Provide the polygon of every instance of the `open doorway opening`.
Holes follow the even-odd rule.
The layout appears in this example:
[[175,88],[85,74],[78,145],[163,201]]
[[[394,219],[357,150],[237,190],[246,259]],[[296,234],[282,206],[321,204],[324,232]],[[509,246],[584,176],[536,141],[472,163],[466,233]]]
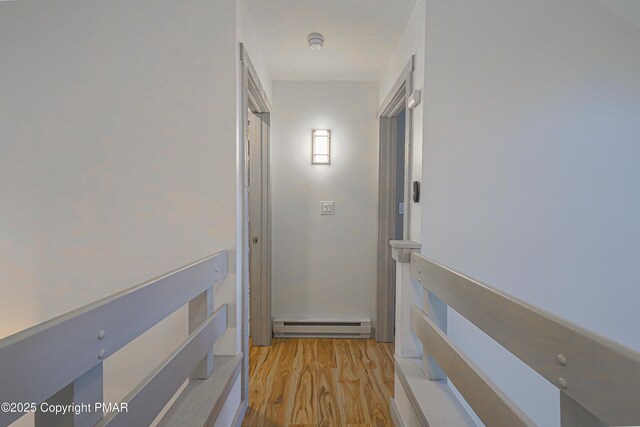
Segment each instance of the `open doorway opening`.
[[389,342],[394,341],[396,271],[389,242],[393,240],[405,240],[409,239],[410,209],[410,175],[412,130],[412,110],[407,108],[407,100],[413,89],[414,58],[412,57],[405,67],[379,110],[380,130],[379,186],[378,259],[376,341]]

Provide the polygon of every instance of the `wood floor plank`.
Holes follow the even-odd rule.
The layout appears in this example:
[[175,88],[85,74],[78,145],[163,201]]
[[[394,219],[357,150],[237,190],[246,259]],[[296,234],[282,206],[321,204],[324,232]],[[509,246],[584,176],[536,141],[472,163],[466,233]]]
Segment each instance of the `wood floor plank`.
[[295,394],[290,422],[293,425],[317,424],[317,384],[316,363],[317,359],[316,346],[316,340],[308,339],[300,339],[297,344],[297,362],[294,366],[296,371]]
[[392,356],[390,358],[390,352],[384,348],[389,344],[378,344],[375,348],[377,353],[378,353],[380,365],[379,372],[382,379],[389,392],[393,395],[394,383],[394,360]]
[[377,367],[375,363],[374,359],[370,358],[367,348],[369,344],[367,340],[361,339],[363,340],[353,340],[350,344],[350,350],[354,361],[356,365],[361,368],[370,368]]
[[361,368],[357,366],[351,352],[351,347],[352,343],[348,340],[340,339],[336,339],[334,342],[336,357],[336,361],[338,368],[338,378],[339,382],[355,382],[359,381]]
[[391,396],[381,378],[378,370],[372,369],[365,369],[365,374],[363,377],[363,389],[371,421],[372,426],[381,427],[393,426],[393,422],[390,415],[389,408],[389,404]]
[[339,381],[338,384],[339,396],[344,404],[344,417],[346,424],[366,424],[370,422],[370,417],[368,413],[368,409],[364,400],[364,395],[361,383],[353,381]]
[[269,351],[269,347],[262,346],[258,347],[259,346],[255,346],[250,348],[250,361],[249,365],[250,371],[250,376],[254,374],[257,367],[264,363],[268,357]]
[[249,362],[249,370],[251,376],[255,371],[255,366],[257,363],[258,358],[254,347],[250,347],[249,352],[250,357]]
[[[260,347],[260,352],[254,350],[254,356],[259,353],[264,357],[256,361],[256,367],[254,373],[250,374],[249,395],[249,402],[256,402],[248,410],[248,416],[245,416],[245,421],[250,422],[245,425],[254,426],[269,426],[270,424],[265,422],[265,409],[268,402],[266,399],[268,389],[267,388],[271,377],[275,376],[279,366],[278,341],[274,340],[272,346],[266,347]],[[254,347],[252,349],[256,349],[259,347]]]
[[317,360],[318,368],[337,368],[334,341],[333,339],[317,339]]
[[249,406],[242,425],[246,427],[304,427],[313,426],[336,427],[369,427],[392,426],[388,403],[393,393],[393,344],[380,344],[373,340],[329,339],[275,339],[270,347],[252,347],[249,352],[250,362]]
[[317,376],[318,392],[317,390],[318,402],[317,412],[318,420],[318,426],[329,427],[344,425],[346,422],[344,415],[344,410],[341,412],[338,400],[339,396],[337,382],[336,369],[317,368]]
[[293,364],[296,354],[297,342],[294,340],[283,340],[278,343],[278,349],[277,353],[278,361],[278,366],[273,375],[268,377],[265,389],[266,403],[264,406],[264,413],[267,419],[277,424],[283,426],[288,424],[291,414],[293,401],[295,397],[294,389],[294,385],[296,381],[296,371]]
[[394,360],[394,351],[395,349],[393,344],[391,343],[381,343],[381,344],[385,350],[386,350],[388,355],[391,360]]
[[381,344],[376,342],[374,339],[371,339],[366,341],[365,349],[366,353],[366,357],[371,361],[371,368],[380,369],[381,365],[380,357],[381,353],[375,348]]

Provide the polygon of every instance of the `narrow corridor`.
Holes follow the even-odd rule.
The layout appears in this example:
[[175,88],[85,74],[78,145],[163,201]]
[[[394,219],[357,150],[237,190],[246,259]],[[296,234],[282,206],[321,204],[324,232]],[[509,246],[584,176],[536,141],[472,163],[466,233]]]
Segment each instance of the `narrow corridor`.
[[393,344],[378,343],[374,340],[348,339],[276,339],[270,347],[250,347],[250,370],[249,407],[242,426],[389,426],[393,425],[389,411],[389,399],[393,397],[394,377]]

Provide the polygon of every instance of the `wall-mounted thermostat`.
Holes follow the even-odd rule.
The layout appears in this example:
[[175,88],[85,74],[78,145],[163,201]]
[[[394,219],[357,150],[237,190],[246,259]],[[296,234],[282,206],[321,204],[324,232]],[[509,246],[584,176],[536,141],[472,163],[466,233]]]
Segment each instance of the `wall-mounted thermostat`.
[[413,181],[412,186],[412,199],[414,203],[419,203],[420,199],[420,182],[418,181]]
[[334,215],[335,213],[335,202],[333,201],[321,201],[320,204],[320,211],[321,215]]

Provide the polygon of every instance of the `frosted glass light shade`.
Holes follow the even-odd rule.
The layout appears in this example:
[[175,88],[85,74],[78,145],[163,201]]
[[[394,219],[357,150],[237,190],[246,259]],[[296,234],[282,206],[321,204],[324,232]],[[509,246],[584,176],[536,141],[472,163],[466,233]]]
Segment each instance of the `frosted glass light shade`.
[[312,164],[323,164],[327,165],[330,164],[331,146],[331,131],[324,129],[314,129],[312,132]]

